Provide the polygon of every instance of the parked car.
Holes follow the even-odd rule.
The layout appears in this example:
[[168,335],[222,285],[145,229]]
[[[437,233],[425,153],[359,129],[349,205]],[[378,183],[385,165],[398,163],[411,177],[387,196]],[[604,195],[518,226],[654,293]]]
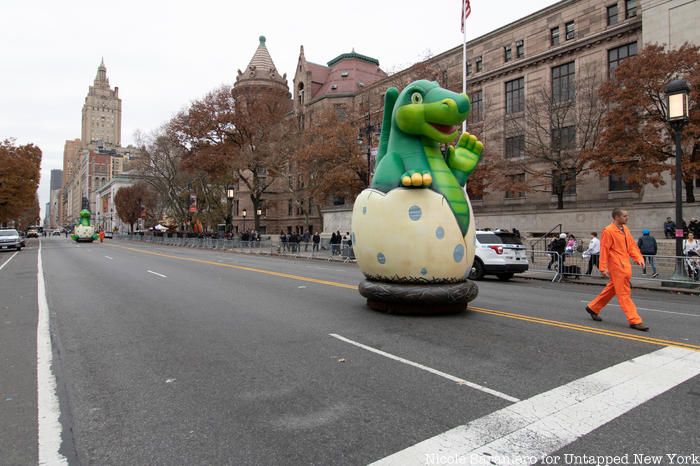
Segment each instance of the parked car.
[[0,232],[0,249],[15,249],[18,251],[20,251],[22,247],[22,240],[19,233],[16,229],[2,229]]
[[497,230],[493,231],[476,231],[475,256],[473,267],[469,278],[473,280],[479,280],[485,275],[495,275],[501,280],[509,280],[517,273],[522,273],[528,270],[529,265],[525,247],[519,237],[511,232]]
[[60,236],[61,234],[60,230],[55,230],[52,232],[52,236]]
[[112,239],[113,237],[113,232],[109,231],[105,231],[104,235],[105,239]]

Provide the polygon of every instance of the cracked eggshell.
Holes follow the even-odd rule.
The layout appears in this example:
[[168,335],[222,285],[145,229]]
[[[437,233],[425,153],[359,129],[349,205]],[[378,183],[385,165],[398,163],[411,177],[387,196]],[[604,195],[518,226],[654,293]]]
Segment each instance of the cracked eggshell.
[[85,238],[90,237],[94,235],[95,231],[94,227],[92,226],[77,225],[74,230],[74,233],[77,237],[81,238]]
[[464,280],[471,269],[474,256],[475,233],[474,220],[470,204],[470,222],[467,234],[463,236],[447,200],[440,194],[430,189],[416,189],[396,188],[385,194],[373,189],[367,189],[360,193],[354,204],[352,219],[352,237],[354,253],[361,271],[369,278],[385,281],[443,282]]

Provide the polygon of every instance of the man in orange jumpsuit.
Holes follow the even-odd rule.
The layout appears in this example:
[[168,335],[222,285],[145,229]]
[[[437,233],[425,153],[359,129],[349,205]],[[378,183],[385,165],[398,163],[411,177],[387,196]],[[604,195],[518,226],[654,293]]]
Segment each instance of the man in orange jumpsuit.
[[610,280],[602,292],[586,306],[586,310],[594,321],[602,321],[599,313],[612,298],[617,294],[618,301],[629,322],[631,328],[641,331],[648,331],[649,327],[644,324],[631,297],[630,281],[632,274],[631,264],[629,260],[630,256],[639,267],[644,267],[644,259],[626,224],[628,220],[628,211],[616,207],[612,212],[613,222],[603,229],[600,247],[600,258],[599,269],[602,275]]

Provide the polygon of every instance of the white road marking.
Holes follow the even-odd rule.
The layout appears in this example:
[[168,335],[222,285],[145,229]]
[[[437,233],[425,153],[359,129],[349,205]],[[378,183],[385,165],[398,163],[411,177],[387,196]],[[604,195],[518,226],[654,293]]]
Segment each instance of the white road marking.
[[[642,310],[647,311],[663,313],[681,315],[695,317],[700,317],[700,315],[698,314],[694,314],[678,312],[661,310],[641,307],[637,307],[638,310]],[[608,306],[614,306],[620,308],[620,306],[616,304],[610,303],[609,302]],[[582,300],[579,302],[583,303],[587,303],[590,301]]]
[[109,256],[103,256],[106,258],[110,260],[113,260],[113,258]]
[[667,347],[605,369],[515,404],[426,440],[374,463],[378,465],[464,464],[517,464],[533,464],[647,401],[700,374],[700,352],[684,349]]
[[37,359],[38,445],[38,461],[40,465],[68,465],[67,460],[59,451],[61,445],[62,427],[59,421],[60,408],[56,390],[56,380],[52,368],[52,351],[50,329],[50,318],[44,278],[40,242],[39,246],[37,280],[38,286]]
[[158,276],[161,277],[166,278],[168,277],[164,275],[150,270],[147,270],[147,272]]
[[0,270],[2,270],[5,266],[7,264],[17,255],[19,251],[16,251],[13,255],[8,258],[1,266],[0,264]]
[[346,338],[337,334],[329,334],[330,336],[363,349],[426,371],[463,385],[476,389],[511,402],[516,403],[520,401],[519,399],[497,391],[457,377],[429,367],[394,355],[377,349]]

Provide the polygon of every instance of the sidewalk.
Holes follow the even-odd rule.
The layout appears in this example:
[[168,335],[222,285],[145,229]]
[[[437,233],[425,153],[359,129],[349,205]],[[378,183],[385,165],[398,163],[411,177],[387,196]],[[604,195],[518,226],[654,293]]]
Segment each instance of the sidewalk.
[[[641,289],[648,290],[700,296],[700,288],[690,288],[670,287],[662,286],[663,281],[657,280],[640,279],[634,276],[631,281],[631,287],[634,289]],[[563,277],[560,283],[570,283],[603,286],[607,283],[607,280],[598,275],[594,276],[589,276],[583,275],[579,278],[568,276]],[[524,278],[528,279],[552,281],[555,275],[551,272],[528,271],[524,273],[515,275],[516,278]]]

